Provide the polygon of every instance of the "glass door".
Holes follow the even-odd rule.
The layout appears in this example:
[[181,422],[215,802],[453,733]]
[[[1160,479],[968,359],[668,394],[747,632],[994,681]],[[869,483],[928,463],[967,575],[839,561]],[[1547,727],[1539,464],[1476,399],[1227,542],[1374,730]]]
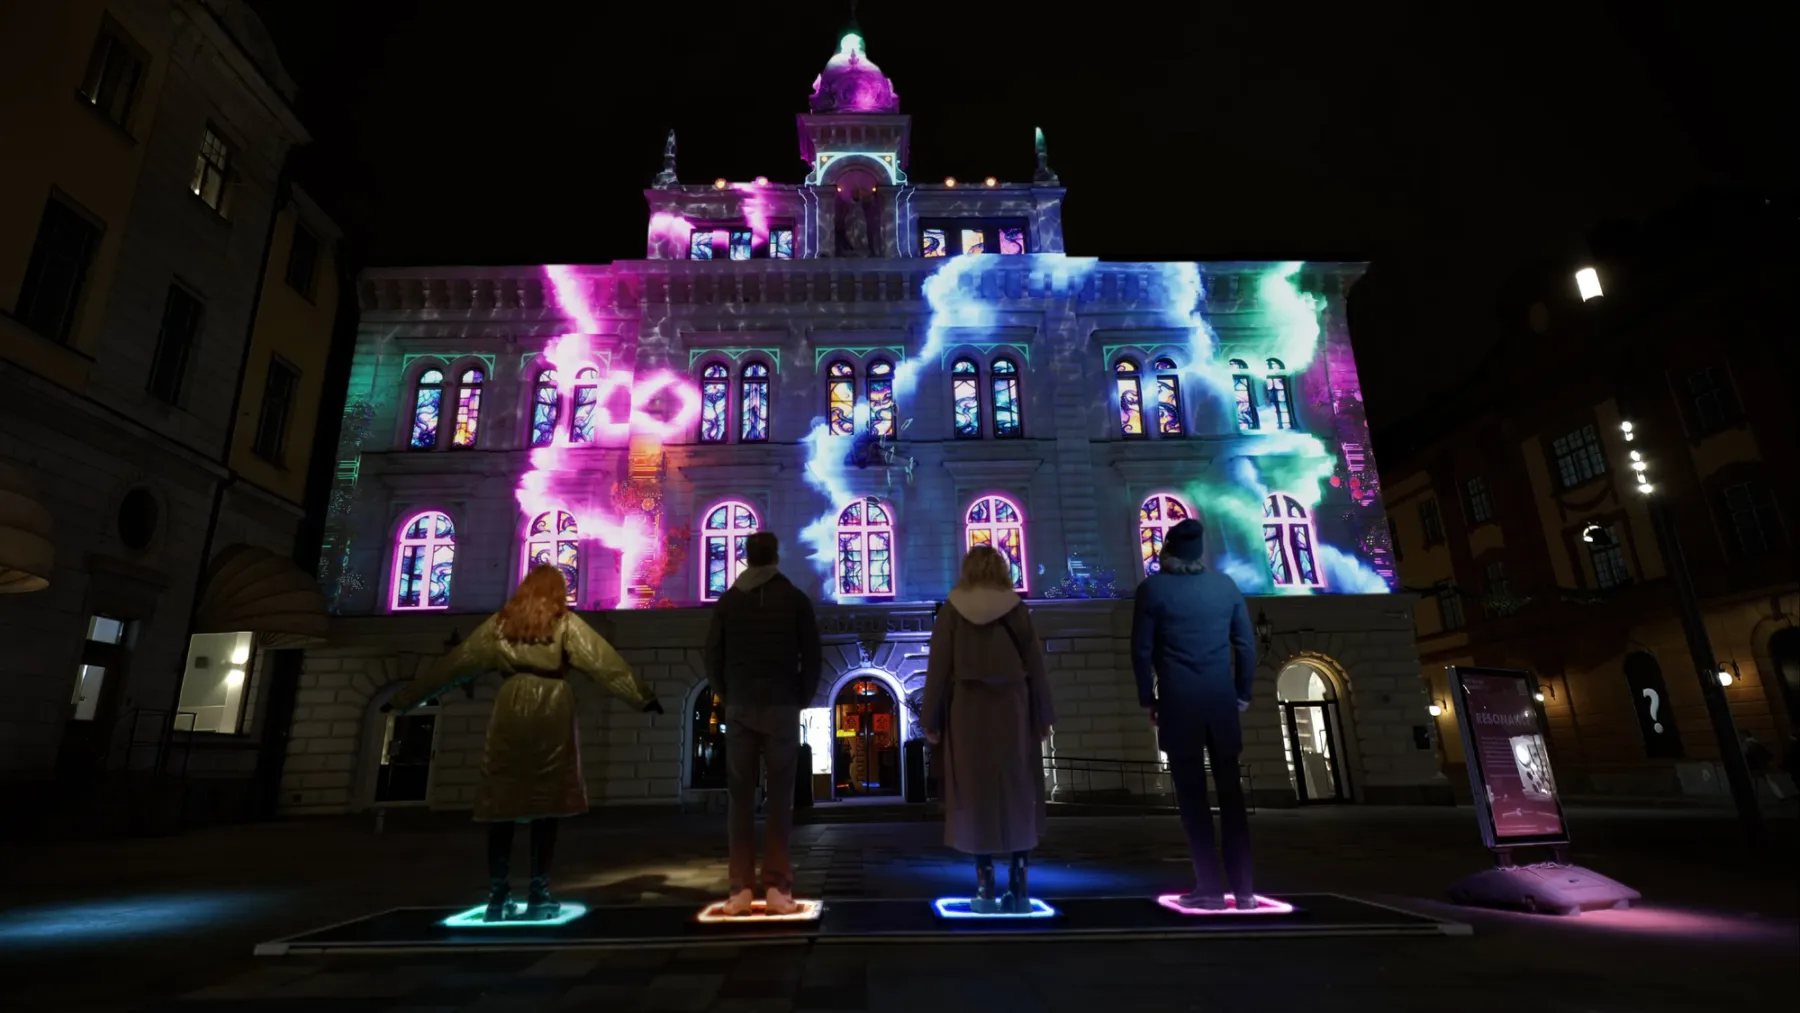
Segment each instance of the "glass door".
[[1335,701],[1282,703],[1284,721],[1283,729],[1289,754],[1288,765],[1298,798],[1303,804],[1341,802],[1349,797],[1342,773],[1339,744],[1340,732]]

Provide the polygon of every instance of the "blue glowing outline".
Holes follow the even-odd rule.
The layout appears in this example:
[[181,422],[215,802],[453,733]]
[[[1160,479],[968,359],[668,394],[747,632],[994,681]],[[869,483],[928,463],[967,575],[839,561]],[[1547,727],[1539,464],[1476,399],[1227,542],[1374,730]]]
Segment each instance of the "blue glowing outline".
[[[967,909],[972,903],[972,898],[946,897],[931,902],[938,917],[949,919],[985,920],[990,919],[1036,919],[1057,917],[1060,913],[1045,901],[1035,897],[1030,899],[1032,909],[1030,913],[997,912],[990,914],[977,913]],[[958,904],[962,906],[962,910],[957,909]]]
[[484,921],[487,904],[478,905],[446,918],[439,923],[442,927],[462,929],[474,928],[487,929],[508,929],[538,927],[554,927],[568,924],[586,915],[590,909],[579,901],[563,901],[556,917],[548,919],[534,919],[512,918],[497,922]]

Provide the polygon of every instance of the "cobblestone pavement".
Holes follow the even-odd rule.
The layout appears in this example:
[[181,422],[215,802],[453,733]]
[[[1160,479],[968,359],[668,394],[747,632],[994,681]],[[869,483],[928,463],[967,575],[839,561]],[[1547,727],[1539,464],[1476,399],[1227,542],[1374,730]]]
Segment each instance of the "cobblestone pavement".
[[[7,1009],[237,1013],[241,1011],[474,1011],[592,1009],[623,1013],[861,1011],[1290,1010],[1641,1011],[1761,1008],[1800,981],[1800,902],[1796,898],[1794,821],[1777,821],[1768,844],[1749,849],[1729,817],[1709,812],[1574,812],[1575,859],[1643,891],[1644,907],[1563,919],[1459,910],[1439,901],[1447,884],[1485,864],[1470,810],[1347,808],[1260,812],[1253,820],[1260,887],[1271,893],[1331,890],[1472,923],[1477,934],[1466,938],[1193,940],[1092,943],[824,944],[652,951],[252,958],[253,944],[393,906],[471,902],[480,895],[481,835],[461,820],[394,821],[378,836],[367,819],[222,828],[171,838],[16,848],[0,852],[7,883],[0,911],[0,969]],[[718,897],[725,879],[721,818],[603,810],[566,827],[558,856],[560,893],[595,903],[694,903]],[[967,864],[940,846],[941,825],[833,823],[795,829],[801,895],[923,898],[967,887]],[[1056,819],[1034,863],[1034,891],[1046,896],[1141,894],[1184,885],[1181,831],[1171,817]]]

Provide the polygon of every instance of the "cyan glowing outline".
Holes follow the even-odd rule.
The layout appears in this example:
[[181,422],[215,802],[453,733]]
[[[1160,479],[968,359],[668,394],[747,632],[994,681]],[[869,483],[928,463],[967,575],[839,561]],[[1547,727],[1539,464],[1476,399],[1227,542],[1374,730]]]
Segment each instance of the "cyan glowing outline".
[[698,359],[706,355],[717,353],[725,355],[735,362],[742,356],[753,352],[767,355],[772,361],[772,369],[779,373],[781,349],[772,347],[749,346],[747,347],[717,347],[689,349],[689,359],[688,366],[690,371]]
[[906,356],[904,346],[898,345],[840,346],[815,347],[815,370],[827,355],[834,353],[846,353],[858,358],[874,352],[887,352],[893,355],[896,360],[903,360]]
[[849,157],[861,157],[873,160],[886,169],[891,185],[901,185],[907,182],[906,174],[899,168],[897,153],[892,151],[872,151],[848,150],[844,151],[817,151],[813,170],[805,181],[810,185],[819,185],[822,181],[824,173],[828,165],[838,160]]
[[1025,920],[1057,917],[1060,913],[1045,901],[1034,897],[1030,899],[1031,911],[1027,913],[1004,912],[980,913],[972,911],[972,898],[956,897],[944,897],[933,901],[932,906],[939,917],[951,920]]
[[464,352],[442,354],[426,353],[408,353],[403,355],[401,363],[402,372],[407,371],[414,362],[425,359],[436,360],[444,363],[446,370],[452,364],[462,359],[473,358],[483,361],[487,367],[488,374],[491,376],[495,369],[496,356],[491,353]]
[[555,917],[547,919],[510,918],[500,921],[484,921],[487,904],[481,904],[445,918],[438,924],[448,928],[512,929],[554,927],[568,924],[588,913],[588,906],[578,901],[565,901],[560,903],[560,910]]

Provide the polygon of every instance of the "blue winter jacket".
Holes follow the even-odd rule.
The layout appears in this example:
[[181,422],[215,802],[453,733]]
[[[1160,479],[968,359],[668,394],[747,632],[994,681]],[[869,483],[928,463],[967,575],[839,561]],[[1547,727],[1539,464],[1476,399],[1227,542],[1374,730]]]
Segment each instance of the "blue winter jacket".
[[1194,755],[1210,740],[1215,751],[1234,754],[1241,749],[1238,700],[1250,700],[1256,657],[1245,599],[1230,577],[1194,563],[1190,572],[1177,561],[1165,560],[1164,568],[1141,583],[1135,593],[1132,638],[1133,667],[1141,706],[1156,707],[1161,748],[1168,753]]

